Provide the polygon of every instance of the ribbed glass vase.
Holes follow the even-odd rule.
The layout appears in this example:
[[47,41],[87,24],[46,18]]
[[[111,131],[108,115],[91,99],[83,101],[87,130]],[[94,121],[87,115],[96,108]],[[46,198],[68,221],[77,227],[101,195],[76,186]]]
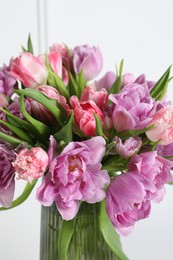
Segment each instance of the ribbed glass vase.
[[[113,253],[106,243],[99,229],[99,223],[98,218],[99,210],[97,204],[91,204],[83,203],[77,216],[75,224],[75,228],[68,250],[67,256],[67,260],[117,260],[116,256]],[[41,223],[40,260],[60,260],[58,250],[58,237],[60,229],[62,223],[62,219],[59,214],[57,210],[55,204],[50,207],[42,207],[41,216]]]

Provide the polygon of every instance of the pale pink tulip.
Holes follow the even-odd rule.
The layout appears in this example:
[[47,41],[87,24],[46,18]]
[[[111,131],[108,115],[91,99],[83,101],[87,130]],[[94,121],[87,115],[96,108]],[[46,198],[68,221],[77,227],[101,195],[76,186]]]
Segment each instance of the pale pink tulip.
[[25,87],[29,87],[34,88],[39,85],[45,84],[47,80],[48,74],[48,73],[45,67],[42,62],[41,62],[39,57],[36,57],[31,54],[32,53],[24,52],[18,57],[12,60],[11,59],[10,68],[11,74],[14,78],[18,79],[23,83]]
[[160,140],[159,144],[163,145],[167,145],[173,142],[173,106],[169,105],[168,106],[161,108],[154,116],[150,124],[150,125],[154,125],[154,127],[147,131],[146,134],[149,139],[154,142],[156,142]]
[[66,69],[64,68],[66,67],[63,67],[61,54],[57,52],[50,52],[48,55],[48,59],[51,66],[53,70],[63,81],[65,85],[67,85],[69,80],[68,74]]
[[47,153],[40,147],[34,147],[30,149],[30,150],[26,148],[22,149],[17,156],[17,157],[13,165],[16,171],[16,173],[18,177],[18,179],[23,179],[28,181],[31,183],[33,179],[36,179],[42,176],[45,172],[47,168],[49,159]]

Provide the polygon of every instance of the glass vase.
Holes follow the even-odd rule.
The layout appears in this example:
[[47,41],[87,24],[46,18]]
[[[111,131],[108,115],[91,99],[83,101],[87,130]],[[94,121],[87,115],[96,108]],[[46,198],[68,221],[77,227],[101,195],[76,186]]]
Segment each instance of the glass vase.
[[[91,204],[83,203],[80,208],[80,210],[76,216],[75,229],[72,237],[70,243],[67,254],[67,260],[118,260],[109,247],[106,243],[99,229],[99,218],[98,220],[99,212],[99,208],[97,204]],[[62,218],[58,212],[55,205],[50,206],[52,207],[42,207],[41,214],[41,226],[40,249],[40,260],[60,260],[58,250],[58,236],[62,222]]]

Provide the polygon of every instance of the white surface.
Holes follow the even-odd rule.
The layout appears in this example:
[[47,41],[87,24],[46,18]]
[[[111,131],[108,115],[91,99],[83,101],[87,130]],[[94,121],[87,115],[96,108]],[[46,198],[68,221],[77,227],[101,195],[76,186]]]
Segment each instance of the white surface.
[[[132,0],[89,0],[85,1],[75,0],[50,0],[48,3],[48,41],[49,45],[56,41],[64,42],[72,48],[76,45],[85,43],[99,45],[102,51],[104,58],[104,67],[103,72],[107,70],[114,70],[114,64],[119,62],[123,57],[125,60],[125,71],[132,72],[137,76],[145,71],[148,79],[157,80],[161,75],[173,61],[173,35],[172,31],[173,19],[172,13],[173,9],[173,2],[170,0],[161,1],[151,0],[142,1]],[[169,260],[173,259],[172,243],[173,239],[173,187],[168,186],[166,195],[163,201],[158,205],[153,205],[150,218],[137,223],[132,234],[126,238],[122,238],[123,246],[125,251],[131,260]],[[35,200],[34,191],[30,198],[21,206],[13,210],[4,212],[0,212],[0,259],[5,260],[39,260],[39,238],[40,216],[40,206]],[[0,22],[1,30],[0,53],[0,62],[8,61],[12,55],[17,55],[21,44],[25,44],[29,30],[32,34],[34,43],[37,49],[36,1],[18,0],[0,0]],[[169,98],[173,100],[173,83],[169,88]],[[17,192],[20,192],[22,184],[20,182]]]

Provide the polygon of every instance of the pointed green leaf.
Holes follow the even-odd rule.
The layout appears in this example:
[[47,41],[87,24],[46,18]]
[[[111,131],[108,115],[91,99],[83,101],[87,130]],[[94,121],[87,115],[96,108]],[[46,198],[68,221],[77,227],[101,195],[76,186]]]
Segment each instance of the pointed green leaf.
[[69,221],[67,221],[63,220],[63,222],[61,226],[58,238],[59,257],[59,259],[64,260],[68,259],[67,258],[67,253],[68,249],[73,233],[74,233],[75,225],[76,218],[73,219]]
[[84,73],[82,69],[79,75],[77,75],[78,89],[78,97],[80,100],[83,91],[85,87],[85,84]]
[[55,138],[57,142],[63,141],[67,143],[71,142],[73,140],[72,131],[72,126],[74,117],[74,113],[72,111],[71,114],[67,123],[60,131],[55,134],[54,135]]
[[15,145],[19,145],[22,141],[19,139],[12,136],[6,134],[2,132],[0,132],[0,139],[1,139],[11,144]]
[[77,96],[78,96],[78,86],[74,78],[73,79],[73,74],[72,76],[71,72],[69,72],[69,80],[70,78],[69,84],[69,88],[70,96],[74,95]]
[[117,68],[117,76],[116,80],[113,84],[109,91],[109,94],[115,94],[120,92],[121,86],[122,77],[123,67],[124,60],[121,60],[119,68],[119,72]]
[[155,98],[156,100],[159,99],[160,96],[163,96],[162,93],[163,92],[165,91],[165,88],[168,83],[169,79],[170,71],[172,66],[170,66],[166,71],[157,82],[150,92],[151,97]]
[[100,120],[100,118],[98,117],[96,113],[94,113],[94,115],[96,123],[96,134],[99,136],[103,136],[104,135]]
[[120,155],[113,155],[107,159],[102,165],[102,169],[107,170],[109,172],[115,172],[125,170],[127,169],[127,166],[128,160],[119,156]]
[[25,141],[30,144],[34,144],[34,142],[32,138],[28,136],[28,135],[25,131],[20,128],[10,124],[9,123],[2,120],[0,120],[0,124],[1,123],[4,125],[14,133],[22,140]]
[[0,108],[0,110],[4,112],[6,115],[6,117],[9,123],[14,125],[15,126],[26,129],[27,130],[30,132],[31,130],[31,132],[35,130],[35,129],[31,124],[26,121],[23,120],[16,116],[12,114],[8,111],[4,109]]
[[123,72],[124,60],[122,59],[120,63],[119,70],[119,76],[121,77]]
[[34,52],[33,51],[33,47],[30,33],[29,35],[28,38],[27,49],[28,47],[28,53],[29,51],[32,55]]
[[44,136],[49,136],[50,134],[50,130],[48,126],[41,122],[35,119],[27,113],[26,108],[25,110],[24,97],[22,93],[20,100],[20,107],[21,111],[24,116],[34,127],[35,128],[34,130],[35,132],[35,129],[39,132],[38,133]]
[[18,198],[14,200],[12,204],[9,208],[1,207],[0,210],[3,211],[1,210],[6,210],[11,209],[21,204],[28,198],[34,187],[37,181],[38,180],[33,180],[31,184],[29,183],[27,183],[23,192]]
[[64,125],[61,118],[61,113],[57,106],[55,104],[54,100],[53,100],[49,98],[39,91],[35,89],[27,88],[26,89],[20,90],[16,90],[15,92],[20,95],[23,94],[25,96],[27,96],[37,101],[48,109],[53,115],[56,119],[62,128],[63,124]]
[[58,90],[60,94],[64,96],[64,97],[68,99],[69,98],[69,94],[65,85],[61,78],[54,72],[50,64],[49,63],[48,56],[46,55],[45,57],[46,61],[46,65],[48,73],[48,84],[54,87]]
[[23,46],[21,46],[23,52],[27,52],[27,49]]
[[122,248],[119,235],[116,233],[115,229],[112,224],[107,214],[106,209],[105,201],[102,201],[100,204],[100,214],[99,223],[100,229],[105,240],[108,245],[115,255],[120,260],[128,260],[127,256],[126,256],[122,250]]

